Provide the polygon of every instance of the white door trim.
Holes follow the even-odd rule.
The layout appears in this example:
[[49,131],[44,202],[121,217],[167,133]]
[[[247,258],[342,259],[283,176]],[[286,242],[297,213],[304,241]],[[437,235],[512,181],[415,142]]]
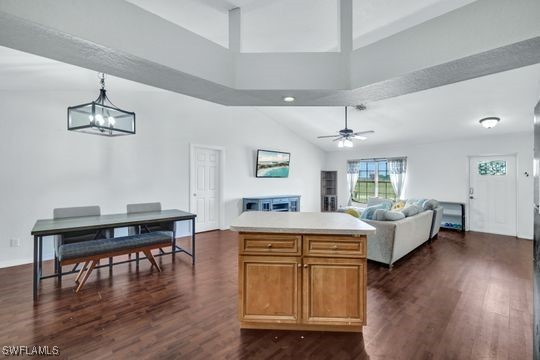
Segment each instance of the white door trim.
[[220,159],[219,180],[219,194],[218,198],[219,204],[219,229],[225,230],[225,210],[224,201],[225,157],[225,147],[212,145],[196,144],[190,143],[190,148],[189,155],[190,153],[189,180],[189,211],[193,213],[195,208],[194,198],[193,194],[195,193],[195,178],[194,180],[195,172],[195,157],[195,148],[215,150],[219,152]]
[[471,155],[467,155],[467,168],[468,186],[466,190],[467,199],[466,206],[466,231],[470,231],[471,217],[470,211],[471,205],[471,200],[469,197],[469,190],[471,187],[471,181],[470,164],[472,158],[485,157],[495,157],[499,156],[514,157],[515,170],[513,175],[515,179],[515,193],[515,205],[516,213],[515,215],[516,233],[514,236],[518,236],[519,213],[518,202],[518,186],[519,188],[517,175],[518,173],[519,165],[518,161],[519,161],[518,153],[508,153],[504,154],[498,153],[493,154]]

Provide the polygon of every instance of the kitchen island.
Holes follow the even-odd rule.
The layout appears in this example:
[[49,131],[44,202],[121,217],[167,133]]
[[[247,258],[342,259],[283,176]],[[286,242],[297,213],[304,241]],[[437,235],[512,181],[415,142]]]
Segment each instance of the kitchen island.
[[327,213],[245,212],[231,224],[231,229],[239,232],[239,289],[238,312],[241,328],[361,332],[366,322],[366,299],[367,277],[366,261],[367,249],[367,235],[375,232],[375,228],[347,214],[341,213]]

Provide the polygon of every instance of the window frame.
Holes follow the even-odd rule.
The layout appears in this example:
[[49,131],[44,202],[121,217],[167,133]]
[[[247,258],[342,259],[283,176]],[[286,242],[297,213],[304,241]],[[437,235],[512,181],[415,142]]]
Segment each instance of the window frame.
[[[353,191],[353,195],[360,193],[363,195],[361,196],[352,196],[351,198],[352,202],[359,204],[367,204],[370,196],[378,197],[384,194],[384,198],[396,201],[396,195],[392,188],[391,192],[388,191],[388,186],[392,186],[391,181],[380,180],[380,163],[384,162],[386,166],[384,172],[389,178],[388,163],[388,158],[374,158],[372,159],[363,159],[357,160],[361,163],[359,170],[358,177]],[[372,194],[369,190],[369,185],[366,185],[365,193],[356,191],[359,183],[374,184],[374,191]],[[362,179],[369,179],[369,175],[371,171],[375,172],[373,181]],[[371,162],[375,167],[372,171],[369,165]],[[355,200],[362,197],[365,202]],[[384,190],[381,192],[381,184],[384,184]],[[393,194],[393,197],[388,197],[389,194]],[[362,177],[362,173],[365,173],[365,177]],[[365,163],[365,167],[361,164]]]

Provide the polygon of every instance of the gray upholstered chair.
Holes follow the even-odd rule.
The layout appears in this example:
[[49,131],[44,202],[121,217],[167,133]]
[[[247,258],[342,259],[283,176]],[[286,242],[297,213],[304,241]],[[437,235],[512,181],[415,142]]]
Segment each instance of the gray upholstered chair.
[[[100,206],[85,206],[83,207],[57,208],[53,209],[53,219],[60,219],[77,217],[92,216],[100,216]],[[74,232],[61,235],[57,235],[56,238],[62,242],[63,244],[96,239],[96,235],[99,239],[99,234],[95,231],[78,231]]]
[[[128,228],[128,234],[131,235],[142,233],[157,231],[166,231],[170,232],[172,237],[175,232],[175,222],[162,222],[160,223],[155,223],[145,224],[138,226],[133,226]],[[127,204],[127,214],[161,211],[161,203],[156,202],[154,203]]]
[[[84,231],[77,231],[54,236],[55,256],[55,271],[58,275],[58,278],[61,279],[61,270],[57,255],[59,246],[65,244],[111,237],[110,231],[82,230]],[[53,219],[61,219],[77,217],[92,216],[100,216],[101,212],[99,206],[85,206],[81,207],[57,208],[53,209]]]
[[[171,245],[175,247],[176,226],[175,222],[162,222],[158,223],[152,223],[135,226],[128,227],[128,235],[133,235],[157,231],[162,231],[169,232],[171,237]],[[126,206],[128,214],[161,211],[162,207],[160,202],[156,202],[152,203],[147,203],[129,204]],[[136,253],[137,265],[139,261],[139,253]],[[163,252],[162,248],[159,250]]]

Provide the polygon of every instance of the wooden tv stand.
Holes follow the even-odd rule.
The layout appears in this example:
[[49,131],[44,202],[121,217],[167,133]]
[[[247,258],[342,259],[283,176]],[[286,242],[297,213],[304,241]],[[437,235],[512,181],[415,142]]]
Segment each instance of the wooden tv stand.
[[366,234],[374,232],[374,228],[347,214],[330,213],[257,213],[243,213],[233,224],[232,228],[239,231],[239,293],[238,314],[241,328],[260,329],[304,330],[361,332],[366,322],[366,302],[367,276],[366,259],[367,249]]

